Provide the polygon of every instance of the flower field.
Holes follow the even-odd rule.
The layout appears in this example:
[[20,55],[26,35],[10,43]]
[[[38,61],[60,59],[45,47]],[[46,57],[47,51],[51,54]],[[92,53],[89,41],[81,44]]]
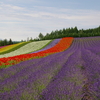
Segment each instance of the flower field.
[[97,37],[90,37],[76,38],[68,37],[60,39],[54,40],[44,48],[36,52],[34,52],[27,54],[16,55],[16,56],[4,58],[0,58],[1,65],[0,66],[0,100],[100,100],[100,38],[99,36]]
[[11,45],[5,46],[4,47],[0,49],[0,53],[5,52],[3,51],[7,51],[19,45],[25,43],[23,42],[20,43]]
[[32,52],[32,53],[36,53],[42,51],[49,49],[57,44],[61,39],[56,39],[54,40],[48,45],[44,48],[43,49]]
[[5,46],[0,46],[0,49],[4,47],[7,47]]
[[[51,48],[45,50],[37,53],[27,54],[24,54],[20,55],[20,52],[18,52],[18,55],[14,54],[17,56],[8,57],[0,58],[0,68],[4,68],[18,63],[29,59],[40,57],[44,57],[51,54],[64,51],[64,50],[68,48],[72,42],[73,38],[71,37],[67,38],[63,38],[57,43],[59,44],[57,44]],[[39,46],[38,45],[40,44],[40,45],[44,42],[45,44],[45,41],[41,41],[43,42],[39,41],[41,42],[36,43],[35,42],[35,47],[39,48]],[[17,49],[19,50],[15,50],[18,51],[20,50],[18,49],[22,49],[19,51],[23,51],[21,52],[23,53],[24,51],[25,50],[26,50],[25,53],[26,53],[26,51],[28,50],[24,48],[23,50],[22,48],[24,47]],[[23,46],[26,47],[27,45]],[[27,48],[29,49],[28,46]],[[30,47],[29,45],[30,43],[28,45]],[[36,44],[38,44],[37,46]],[[49,41],[50,43],[50,40]],[[32,48],[32,45],[31,46]]]
[[[20,48],[9,53],[4,54],[0,55],[0,58],[7,57],[15,56],[18,55],[25,54],[30,52],[35,51],[41,48],[47,44],[47,43],[51,41],[52,40],[44,40],[46,41],[33,42],[31,42],[21,47]],[[7,50],[4,48],[9,48],[9,46],[2,48],[3,49]],[[18,44],[19,46],[19,43]],[[16,45],[17,45],[17,44],[16,43]],[[14,44],[14,46],[15,46],[15,45]],[[12,47],[12,46],[11,45],[11,47]]]
[[15,44],[4,46],[0,47],[0,55],[2,55],[2,56],[7,53],[9,53],[16,50],[25,45],[29,43],[30,42],[22,42],[20,43]]

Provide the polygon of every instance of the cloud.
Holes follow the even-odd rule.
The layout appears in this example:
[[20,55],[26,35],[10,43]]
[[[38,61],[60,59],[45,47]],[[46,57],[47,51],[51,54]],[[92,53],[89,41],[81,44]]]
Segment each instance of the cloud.
[[[85,19],[96,18],[98,17],[99,19],[100,15],[100,11],[86,10],[80,10],[76,9],[78,10],[70,9],[63,9],[51,7],[35,6],[34,5],[33,10],[32,8],[30,12],[30,9],[25,8],[17,6],[10,5],[4,4],[2,4],[1,7],[1,9],[4,9],[1,11],[2,15],[6,16],[4,15],[9,15],[5,17],[8,18],[10,17],[11,19],[12,17],[16,19],[18,18],[22,20],[22,18],[25,19],[28,17],[33,18],[37,18],[35,17],[40,18],[45,18],[49,19],[47,18],[51,18],[54,19],[52,18],[64,19],[75,20],[79,19],[80,20]],[[4,11],[5,13],[5,14],[3,13]]]
[[0,3],[0,33],[2,33],[2,38],[8,37],[8,38],[10,37],[15,40],[18,40],[25,39],[32,36],[33,38],[37,37],[40,32],[42,32],[44,34],[51,32],[53,30],[65,28],[71,27],[78,26],[78,28],[89,28],[99,26],[100,22],[100,11],[98,10],[91,10],[73,9],[65,9],[54,7],[35,6],[34,6],[30,8],[26,7],[23,7],[17,6],[10,4]]
[[0,4],[1,8],[6,9],[19,10],[23,10],[24,8],[17,6],[16,6],[9,4],[5,4],[2,2],[0,2]]

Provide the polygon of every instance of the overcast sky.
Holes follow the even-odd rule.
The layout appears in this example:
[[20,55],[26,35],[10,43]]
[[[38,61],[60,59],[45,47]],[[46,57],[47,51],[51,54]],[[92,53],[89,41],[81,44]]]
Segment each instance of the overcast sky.
[[80,29],[85,29],[98,27],[100,24],[100,0],[0,0],[0,39],[7,39],[11,38],[13,40],[26,40],[28,36],[29,37],[35,38],[38,37],[38,36],[40,32],[45,35],[46,33],[50,33],[53,29],[54,32],[57,28],[58,30],[61,29],[66,28],[73,27],[77,26],[79,30]]

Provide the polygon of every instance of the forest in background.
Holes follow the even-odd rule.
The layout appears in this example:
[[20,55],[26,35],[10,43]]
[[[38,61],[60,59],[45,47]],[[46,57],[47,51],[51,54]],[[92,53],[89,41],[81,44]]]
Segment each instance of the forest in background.
[[54,39],[66,37],[89,37],[96,36],[100,36],[100,25],[99,27],[91,29],[85,29],[87,30],[81,29],[79,31],[77,27],[71,28],[66,28],[65,30],[65,28],[58,30],[52,31],[51,33],[47,33],[45,36],[41,33],[39,34],[38,39],[39,40],[43,40]]
[[21,42],[32,41],[38,41],[43,40],[56,39],[66,37],[87,37],[100,36],[100,26],[96,28],[89,29],[83,30],[85,29],[78,29],[75,25],[74,29],[73,27],[69,28],[65,28],[58,30],[53,31],[50,33],[46,33],[46,35],[44,35],[41,33],[39,33],[38,37],[33,39],[32,36],[30,39],[28,36],[27,40],[16,41],[12,41],[12,39],[6,40],[8,39],[0,40],[0,46],[2,46],[14,44]]
[[0,46],[2,46],[14,44],[15,43],[11,40],[13,39],[6,40],[8,39],[3,39],[5,40],[0,40]]

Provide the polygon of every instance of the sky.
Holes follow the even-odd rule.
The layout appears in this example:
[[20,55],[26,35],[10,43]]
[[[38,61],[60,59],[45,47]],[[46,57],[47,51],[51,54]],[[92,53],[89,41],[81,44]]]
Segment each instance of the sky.
[[84,29],[95,28],[99,26],[100,26],[100,0],[0,0],[0,39],[8,39],[9,41],[10,37],[13,41],[27,40],[28,36],[30,38],[32,37],[33,39],[37,37],[38,37],[39,33],[41,33],[44,35],[46,35],[46,33],[50,33],[52,31],[59,30],[65,28],[73,27],[77,26],[78,29]]

